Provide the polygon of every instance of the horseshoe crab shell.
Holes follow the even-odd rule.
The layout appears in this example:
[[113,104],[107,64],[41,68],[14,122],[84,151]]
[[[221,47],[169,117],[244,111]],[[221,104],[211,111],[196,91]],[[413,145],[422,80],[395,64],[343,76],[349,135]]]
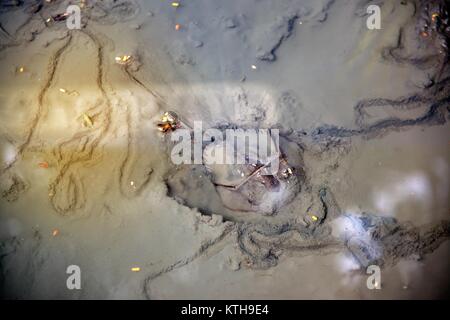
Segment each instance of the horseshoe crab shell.
[[[204,163],[211,174],[213,183],[222,201],[224,206],[233,211],[256,212],[264,214],[273,214],[281,207],[291,201],[300,190],[300,184],[299,177],[295,172],[294,168],[289,164],[285,158],[281,158],[279,153],[270,155],[265,157],[258,157],[258,145],[249,145],[244,155],[239,154],[239,150],[226,148],[226,141],[221,141],[216,143],[212,143],[205,147],[203,154]],[[224,159],[223,156],[229,154],[240,156],[246,160],[244,164],[215,164],[214,161],[218,158]],[[270,141],[271,145],[269,149],[282,151],[271,137]],[[273,169],[270,165],[275,160],[279,161],[278,171]]]

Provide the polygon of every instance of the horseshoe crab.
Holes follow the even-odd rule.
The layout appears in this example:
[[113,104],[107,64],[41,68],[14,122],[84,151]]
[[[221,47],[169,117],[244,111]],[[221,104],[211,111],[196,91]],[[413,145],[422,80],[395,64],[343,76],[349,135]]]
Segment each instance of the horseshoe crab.
[[[229,137],[228,132],[229,128],[222,128],[219,132],[223,133],[223,139],[213,139],[207,135],[203,136],[202,150],[204,174],[199,176],[206,176],[220,198],[223,207],[231,211],[244,212],[253,212],[268,215],[273,215],[282,207],[292,201],[301,189],[301,182],[303,177],[301,153],[297,145],[267,130],[269,134],[266,140],[271,153],[261,155],[261,139],[250,139],[244,148],[238,146],[233,141],[231,149],[229,143],[235,136]],[[185,187],[172,187],[174,191],[174,197],[189,203],[191,189],[196,189],[195,185],[192,180],[196,176],[191,174],[187,182],[183,177],[190,173],[181,174],[177,168],[177,173],[171,176],[171,184]],[[166,112],[157,125],[160,131],[167,134],[183,127],[188,128],[192,133],[192,128],[187,125],[183,126],[179,123],[184,123],[175,112]],[[242,159],[231,163],[224,159]],[[178,179],[183,180],[180,184],[173,180]]]
[[[281,207],[285,204],[291,201],[298,192],[300,188],[298,179],[297,170],[289,164],[285,156],[278,154],[276,155],[277,159],[267,157],[257,160],[255,153],[258,147],[255,145],[250,145],[249,152],[246,156],[246,163],[242,164],[204,164],[211,174],[212,183],[216,186],[216,190],[221,198],[223,205],[233,211],[256,212],[264,214],[273,214]],[[212,149],[217,152],[226,152],[226,142],[220,143],[212,143],[206,146],[204,150],[204,158],[206,163],[210,163],[209,158]],[[271,168],[271,162],[275,160],[279,162],[277,168]],[[271,139],[272,146],[274,144],[273,138]]]

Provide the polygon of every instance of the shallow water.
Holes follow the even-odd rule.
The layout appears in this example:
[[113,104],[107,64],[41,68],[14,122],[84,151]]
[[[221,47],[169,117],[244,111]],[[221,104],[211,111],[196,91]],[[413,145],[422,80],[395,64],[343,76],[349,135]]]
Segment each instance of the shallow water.
[[[435,44],[417,35],[419,1],[396,3],[382,0],[382,30],[367,30],[366,1],[293,1],[285,0],[219,1],[201,0],[185,2],[176,10],[169,2],[127,1],[94,1],[82,10],[82,29],[69,31],[64,23],[45,24],[45,18],[65,10],[68,1],[51,1],[34,14],[29,5],[0,8],[0,155],[2,160],[0,212],[1,297],[10,298],[152,298],[340,298],[438,298],[448,294],[449,179],[448,67],[432,87],[423,87],[438,72],[440,60]],[[211,170],[201,165],[173,165],[170,154],[173,142],[157,130],[156,123],[165,110],[173,110],[188,123],[203,121],[204,128],[280,128],[288,161],[296,170],[300,189],[269,202],[271,208],[256,205],[247,210],[245,193],[230,193],[215,186]],[[366,285],[365,261],[382,266],[382,290],[369,290]],[[82,290],[68,290],[66,268],[73,263],[82,269]],[[369,214],[381,218],[369,228],[348,231],[342,217],[364,220]],[[363,256],[351,245],[364,238],[369,249],[382,248],[376,258]],[[130,64],[117,64],[114,57],[131,54]],[[428,63],[412,65],[415,57],[430,56]],[[247,197],[261,184],[246,184]],[[267,201],[269,193],[264,188],[256,198]],[[373,232],[386,232],[384,239],[377,239]]]

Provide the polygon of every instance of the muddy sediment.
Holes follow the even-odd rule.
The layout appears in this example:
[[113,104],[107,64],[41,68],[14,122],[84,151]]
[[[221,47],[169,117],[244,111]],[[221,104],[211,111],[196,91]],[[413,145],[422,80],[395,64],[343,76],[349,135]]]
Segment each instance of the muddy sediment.
[[[380,215],[371,208],[353,214],[347,209],[349,204],[338,199],[334,174],[352,160],[351,153],[363,143],[369,144],[394,133],[410,130],[424,130],[448,125],[450,98],[448,55],[444,32],[428,19],[432,10],[421,1],[408,1],[392,10],[414,5],[414,15],[396,31],[395,40],[378,51],[376,63],[414,70],[410,73],[422,81],[398,94],[394,89],[385,96],[360,96],[344,108],[353,114],[351,126],[323,121],[321,113],[305,103],[308,93],[302,86],[292,90],[294,81],[275,69],[283,59],[295,59],[287,55],[297,37],[309,39],[307,31],[317,32],[331,24],[340,7],[336,1],[322,1],[310,6],[282,4],[276,17],[261,28],[253,28],[259,21],[253,16],[225,13],[210,23],[226,41],[243,41],[235,47],[251,51],[244,65],[206,32],[206,24],[188,4],[177,11],[136,1],[90,1],[83,12],[82,30],[66,30],[63,23],[49,24],[44,20],[62,9],[66,1],[34,2],[26,5],[0,6],[0,14],[20,14],[21,22],[14,27],[5,17],[0,20],[0,62],[6,67],[15,51],[32,48],[47,66],[41,70],[15,60],[14,79],[38,90],[28,94],[33,103],[15,125],[15,132],[2,133],[7,141],[13,141],[15,153],[3,162],[1,171],[2,213],[6,218],[7,205],[24,206],[23,202],[44,195],[42,215],[55,215],[67,222],[92,216],[117,227],[106,230],[92,228],[92,232],[124,247],[123,239],[109,238],[116,232],[135,240],[131,230],[125,230],[132,214],[142,214],[141,218],[161,223],[161,233],[167,234],[179,222],[178,234],[191,233],[202,240],[192,242],[192,252],[186,253],[168,238],[157,245],[149,242],[147,255],[165,245],[175,248],[168,258],[144,258],[146,271],[138,287],[146,298],[154,298],[151,287],[154,280],[213,254],[228,242],[232,243],[241,255],[231,263],[234,270],[265,270],[274,268],[291,256],[325,256],[342,253],[352,256],[361,269],[373,264],[391,268],[403,260],[422,261],[450,238],[449,220],[432,219],[429,224],[421,225]],[[171,141],[157,132],[155,122],[162,112],[173,109],[188,121],[203,120],[208,127],[222,130],[244,126],[252,129],[275,127],[280,129],[281,151],[292,173],[287,174],[284,167],[276,174],[242,179],[242,186],[225,185],[214,176],[214,170],[202,165],[174,165],[170,160]],[[29,243],[19,241],[17,236],[1,236],[1,266],[9,265],[20,252],[28,254]],[[47,238],[37,230],[33,239],[39,246],[38,256],[30,256],[29,272],[43,268]],[[91,77],[70,83],[64,75],[64,69],[75,65]],[[265,90],[261,84],[271,71],[279,77],[273,88]],[[114,60],[119,52],[132,54],[132,62],[121,65]],[[261,167],[246,165],[239,168],[246,178]],[[168,42],[150,30],[166,27]],[[134,29],[130,39],[119,39],[115,32],[124,37],[123,28]],[[79,50],[88,57],[73,61],[68,57]],[[423,18],[429,34],[424,40],[416,31],[425,32]],[[335,229],[342,223],[350,228],[342,232]],[[198,223],[208,230],[206,236],[199,231]],[[19,63],[25,66],[25,72],[17,73]],[[259,30],[253,38],[249,36],[252,29]],[[265,91],[278,93],[274,99]],[[363,7],[367,1],[361,1],[356,7]],[[156,39],[154,43],[147,42],[150,36]]]

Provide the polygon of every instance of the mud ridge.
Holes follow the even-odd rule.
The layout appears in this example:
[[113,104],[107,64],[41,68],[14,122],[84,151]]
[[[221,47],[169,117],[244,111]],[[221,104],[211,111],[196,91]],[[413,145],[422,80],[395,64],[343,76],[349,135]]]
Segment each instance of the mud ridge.
[[2,174],[7,170],[13,166],[18,159],[19,156],[21,156],[30,143],[32,139],[37,127],[39,124],[42,112],[43,112],[44,106],[43,100],[54,79],[55,73],[62,55],[69,46],[72,40],[72,36],[69,34],[66,41],[55,53],[50,59],[47,73],[48,77],[38,95],[38,106],[36,111],[34,114],[30,124],[27,127],[27,132],[25,136],[24,142],[18,147],[18,151],[14,159],[7,164],[1,171]]
[[[79,171],[82,163],[86,163],[98,160],[94,157],[94,153],[99,145],[106,135],[110,127],[112,111],[110,100],[105,90],[103,81],[104,73],[104,67],[103,46],[97,37],[90,30],[85,30],[81,32],[86,35],[95,45],[97,49],[97,75],[96,84],[102,95],[102,107],[100,111],[101,117],[97,123],[102,124],[98,127],[86,132],[81,131],[77,133],[71,138],[59,144],[55,149],[54,154],[58,162],[58,173],[54,181],[49,184],[49,192],[50,200],[54,209],[61,214],[66,214],[76,208],[82,208],[86,200],[83,190],[81,181],[72,179],[74,175],[79,175]],[[72,195],[67,200],[67,194]]]
[[198,258],[207,254],[209,250],[227,238],[236,228],[235,224],[231,222],[224,223],[224,228],[221,234],[217,237],[213,239],[203,242],[198,250],[194,254],[190,256],[177,261],[174,263],[146,277],[143,286],[143,293],[147,300],[151,300],[151,291],[150,287],[152,281],[160,276],[170,272],[186,265],[192,262]]
[[[132,128],[140,126],[132,121],[132,113],[128,106],[126,109],[126,114],[127,140],[125,149],[125,156],[119,168],[119,188],[122,195],[128,198],[131,198],[139,195],[149,182],[152,174],[153,170],[145,160],[143,156],[139,156],[144,152],[137,147],[137,140]],[[136,174],[136,170],[138,170],[138,174]]]

